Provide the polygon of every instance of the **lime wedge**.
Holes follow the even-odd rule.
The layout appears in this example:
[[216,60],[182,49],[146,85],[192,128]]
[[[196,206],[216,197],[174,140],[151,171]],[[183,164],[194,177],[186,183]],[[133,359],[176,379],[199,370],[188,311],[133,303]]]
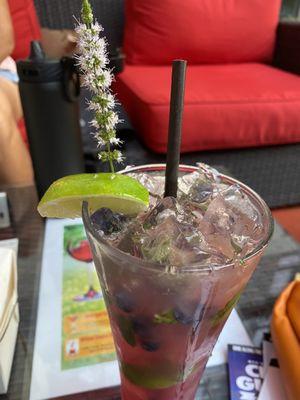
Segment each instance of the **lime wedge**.
[[57,218],[73,218],[81,216],[82,201],[87,201],[91,213],[102,207],[108,207],[114,211],[130,215],[134,215],[142,211],[147,208],[149,201],[149,194],[145,187],[141,185],[138,181],[126,175],[107,173],[99,173],[95,174],[81,174],[66,176],[52,183],[42,198],[38,206],[38,211],[42,217]]
[[190,368],[185,373],[184,374],[180,365],[173,365],[170,361],[168,362],[165,361],[143,366],[134,365],[121,362],[121,371],[124,376],[132,383],[138,386],[148,389],[165,389],[180,383],[184,381],[192,374],[196,373],[199,369],[199,363]]
[[145,366],[145,367],[138,366],[127,364],[123,362],[121,364],[121,370],[124,376],[132,383],[138,386],[148,389],[163,389],[168,388],[177,384],[182,381],[182,378],[178,372],[172,368],[162,368],[162,365]]

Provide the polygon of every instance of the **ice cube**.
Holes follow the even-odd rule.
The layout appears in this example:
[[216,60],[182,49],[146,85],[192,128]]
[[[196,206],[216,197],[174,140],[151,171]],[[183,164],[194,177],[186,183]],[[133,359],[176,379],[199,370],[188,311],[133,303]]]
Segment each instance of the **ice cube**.
[[231,186],[223,194],[225,201],[227,207],[230,211],[234,222],[232,230],[235,235],[242,236],[250,238],[254,240],[259,240],[262,236],[263,230],[263,226],[260,214],[256,207],[250,200],[248,196],[237,186]]
[[185,175],[180,178],[178,188],[179,186],[179,196],[183,199],[188,199],[189,201],[193,201],[199,203],[204,203],[210,200],[213,193],[213,182],[212,173],[208,173],[206,169],[205,171],[199,168],[199,170]]
[[200,262],[208,258],[209,254],[199,249],[187,240],[184,234],[180,229],[180,225],[175,218],[170,217],[161,224],[150,230],[146,231],[140,241],[140,251],[144,258],[150,261],[164,264],[168,266],[178,266],[176,267],[186,266],[192,263]]
[[232,231],[234,222],[235,222],[233,218],[232,213],[225,201],[224,197],[221,195],[217,195],[211,202],[208,207],[204,215],[204,220],[211,225],[210,230],[214,230],[222,234],[224,234]]
[[150,207],[148,211],[125,223],[121,222],[121,233],[118,229],[120,221],[116,221],[116,228],[109,215],[103,223],[102,231],[106,234],[113,245],[126,252],[141,258],[175,268],[192,264],[203,265],[221,265],[225,263],[238,260],[255,248],[263,233],[263,226],[259,212],[244,191],[237,185],[230,186],[221,182],[218,172],[203,164],[199,164],[199,170],[183,176],[179,179],[178,199],[170,197],[163,198],[164,182],[164,176],[155,174],[129,174],[146,186],[152,196]]
[[230,260],[239,257],[243,257],[253,249],[261,237],[263,227],[260,218],[259,213],[246,194],[241,189],[238,185],[229,186],[224,190],[220,191],[213,199],[209,205],[207,210],[204,215],[203,220],[199,222],[199,227],[205,236],[207,243],[225,256]]
[[189,212],[185,213],[177,201],[177,200],[171,197],[167,197],[158,202],[156,206],[145,216],[143,223],[143,231],[136,232],[135,237],[135,242],[143,258],[153,262],[161,263],[170,266],[180,266],[202,261],[208,258],[210,254],[201,248],[203,237],[197,226],[193,226],[195,217]]
[[123,230],[121,235],[119,235],[118,241],[114,243],[116,247],[124,252],[140,258],[142,257],[139,250],[139,247],[136,242],[136,236],[140,237],[144,231],[143,228],[141,221],[137,219],[134,219],[136,220],[131,221],[124,230]]
[[197,163],[197,165],[199,169],[199,173],[204,176],[206,181],[218,183],[220,182],[220,175],[219,171],[215,169],[204,163]]
[[201,203],[207,202],[211,197],[213,193],[213,187],[211,183],[207,182],[198,182],[200,183],[196,185],[195,184],[190,193],[191,199],[196,202]]
[[171,249],[169,260],[170,265],[178,267],[186,267],[192,264],[201,264],[203,265],[208,263],[208,260],[211,256],[211,254],[196,248],[186,245],[182,247],[177,245],[179,244],[175,242]]
[[163,197],[164,191],[164,185],[165,179],[164,175],[155,174],[147,173],[129,173],[128,175],[139,181],[149,192],[150,196],[150,200],[151,200]]
[[196,182],[200,180],[200,175],[198,171],[194,171],[194,172],[186,174],[179,178],[178,183],[179,196],[180,195],[187,195],[189,194],[191,189],[195,183]]
[[119,213],[114,213],[111,209],[107,208],[100,208],[91,215],[91,220],[96,230],[101,232],[105,235],[109,235],[115,232],[120,232],[124,226],[127,220],[127,217]]
[[133,255],[140,256],[143,258],[156,262],[162,262],[166,259],[169,248],[170,237],[178,236],[181,232],[178,229],[179,223],[176,219],[181,219],[179,215],[181,211],[176,199],[171,197],[167,197],[157,201],[156,205],[147,212],[132,221],[127,230],[123,235],[122,239],[119,244],[118,248]]
[[226,257],[228,262],[234,258],[235,252],[234,246],[232,244],[231,237],[229,233],[224,233],[216,232],[211,234],[206,237],[206,240],[208,244],[211,248],[215,249],[215,255],[222,255]]
[[171,240],[166,233],[162,232],[153,232],[152,231],[153,235],[147,234],[141,235],[139,239],[139,244],[137,245],[140,253],[144,259],[157,263],[161,263],[168,264],[168,260],[170,255],[171,249]]
[[162,222],[167,218],[171,216],[177,217],[180,213],[180,209],[178,203],[176,199],[172,197],[165,197],[157,202],[155,206],[151,209],[149,213],[145,214],[144,219],[144,227],[147,229],[158,224]]

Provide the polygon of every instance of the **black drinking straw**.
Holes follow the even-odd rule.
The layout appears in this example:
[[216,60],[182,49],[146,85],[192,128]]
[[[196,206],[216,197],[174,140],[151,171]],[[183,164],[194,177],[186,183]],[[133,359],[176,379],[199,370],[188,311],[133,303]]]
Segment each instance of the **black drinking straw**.
[[174,60],[172,64],[172,77],[171,96],[170,105],[169,122],[168,141],[167,156],[165,182],[165,190],[164,197],[169,196],[177,197],[177,185],[180,156],[181,137],[182,119],[184,98],[186,66],[187,62],[184,60]]

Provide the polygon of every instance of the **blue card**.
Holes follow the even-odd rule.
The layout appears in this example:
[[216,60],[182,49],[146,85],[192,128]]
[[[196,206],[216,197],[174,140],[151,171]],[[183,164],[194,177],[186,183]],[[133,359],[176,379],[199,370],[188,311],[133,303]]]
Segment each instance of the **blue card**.
[[228,365],[229,371],[230,393],[230,400],[256,400],[258,397],[262,382],[262,368],[263,362],[261,349],[255,347],[236,345],[228,345]]

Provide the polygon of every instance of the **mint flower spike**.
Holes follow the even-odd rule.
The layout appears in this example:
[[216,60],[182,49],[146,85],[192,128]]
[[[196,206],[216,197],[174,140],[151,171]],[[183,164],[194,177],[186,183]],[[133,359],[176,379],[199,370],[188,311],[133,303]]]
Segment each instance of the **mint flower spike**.
[[88,0],[83,0],[82,4],[81,15],[82,20],[84,24],[89,25],[91,25],[93,22],[93,15],[92,8]]
[[81,12],[81,22],[77,22],[75,30],[78,36],[78,45],[79,55],[76,56],[78,64],[83,75],[83,84],[93,94],[92,98],[88,103],[88,108],[94,112],[94,117],[90,124],[95,130],[93,135],[97,141],[97,146],[99,149],[98,157],[101,161],[109,163],[111,172],[114,172],[114,162],[120,163],[124,161],[121,151],[111,149],[112,145],[119,145],[123,142],[116,137],[116,125],[121,121],[118,115],[115,111],[116,100],[111,90],[111,84],[114,78],[112,71],[108,68],[109,62],[106,39],[100,35],[104,28],[94,19],[92,8],[88,0],[83,0]]

